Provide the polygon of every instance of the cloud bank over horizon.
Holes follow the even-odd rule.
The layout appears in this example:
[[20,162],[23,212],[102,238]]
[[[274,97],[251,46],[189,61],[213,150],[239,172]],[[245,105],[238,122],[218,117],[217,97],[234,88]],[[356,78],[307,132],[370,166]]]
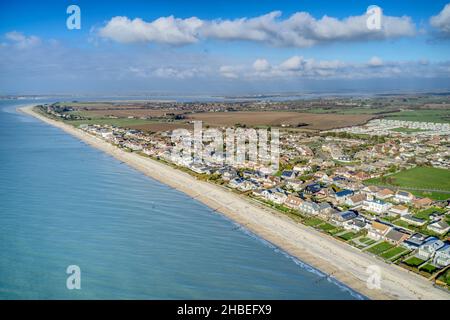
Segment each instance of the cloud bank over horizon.
[[327,16],[317,19],[307,12],[296,12],[286,19],[282,19],[282,11],[274,11],[267,14],[251,18],[203,20],[196,17],[181,19],[173,16],[161,17],[147,23],[141,18],[130,19],[124,16],[117,16],[112,18],[102,27],[97,31],[100,37],[121,43],[152,42],[174,45],[184,45],[196,43],[206,39],[229,41],[248,41],[283,47],[296,47],[300,48],[309,47],[319,44],[341,41],[358,41],[395,39],[405,37],[412,37],[417,33],[417,29],[411,18],[407,16],[397,17],[383,16],[383,27],[379,30],[372,30],[368,28],[366,22],[368,18],[367,14],[339,19]]

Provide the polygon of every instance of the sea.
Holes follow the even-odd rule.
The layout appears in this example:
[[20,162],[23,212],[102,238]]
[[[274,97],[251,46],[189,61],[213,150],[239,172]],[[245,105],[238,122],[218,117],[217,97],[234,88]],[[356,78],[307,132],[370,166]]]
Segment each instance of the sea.
[[336,280],[293,257],[194,199],[144,175],[123,163],[52,126],[17,111],[17,106],[50,102],[53,98],[48,100],[0,100],[0,299],[336,299],[345,300],[366,298]]

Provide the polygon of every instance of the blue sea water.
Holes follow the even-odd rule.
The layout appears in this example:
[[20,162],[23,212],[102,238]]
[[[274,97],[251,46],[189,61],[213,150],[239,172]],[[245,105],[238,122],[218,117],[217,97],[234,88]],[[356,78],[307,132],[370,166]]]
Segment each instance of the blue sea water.
[[[341,284],[297,260],[186,195],[141,174],[115,159],[91,147],[62,131],[16,111],[16,107],[31,102],[4,100],[0,102],[0,299],[356,299],[362,297]],[[66,286],[66,267],[77,264],[81,270],[81,290],[68,290]]]

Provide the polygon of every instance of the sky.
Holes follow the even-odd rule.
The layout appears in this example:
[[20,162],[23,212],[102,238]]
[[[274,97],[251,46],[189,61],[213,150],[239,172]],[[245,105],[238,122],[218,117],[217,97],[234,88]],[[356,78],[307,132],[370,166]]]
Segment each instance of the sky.
[[[153,94],[256,94],[292,92],[298,93],[318,91],[329,92],[433,91],[450,89],[450,2],[437,0],[382,1],[348,0],[323,1],[319,0],[277,1],[260,0],[170,1],[85,1],[67,0],[15,1],[1,0],[0,5],[0,94],[96,94],[100,95]],[[66,23],[72,12],[68,14],[67,9],[72,4],[80,8],[80,29],[69,29]],[[367,12],[369,7],[375,5],[383,12],[377,25],[376,10]]]

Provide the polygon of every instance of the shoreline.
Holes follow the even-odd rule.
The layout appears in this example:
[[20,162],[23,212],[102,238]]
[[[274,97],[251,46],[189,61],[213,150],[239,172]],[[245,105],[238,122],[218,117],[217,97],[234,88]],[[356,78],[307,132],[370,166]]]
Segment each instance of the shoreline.
[[[252,233],[276,246],[295,258],[309,265],[357,292],[371,299],[450,299],[450,294],[438,288],[434,287],[432,282],[398,266],[386,263],[357,249],[299,223],[280,213],[256,203],[214,184],[198,180],[186,173],[154,160],[122,150],[100,139],[62,122],[51,119],[32,111],[33,106],[18,107],[22,112],[60,129],[98,149],[112,156],[144,174],[192,197],[247,229]],[[381,289],[369,289],[366,284],[369,275],[366,271],[368,266],[377,265],[381,271]]]

